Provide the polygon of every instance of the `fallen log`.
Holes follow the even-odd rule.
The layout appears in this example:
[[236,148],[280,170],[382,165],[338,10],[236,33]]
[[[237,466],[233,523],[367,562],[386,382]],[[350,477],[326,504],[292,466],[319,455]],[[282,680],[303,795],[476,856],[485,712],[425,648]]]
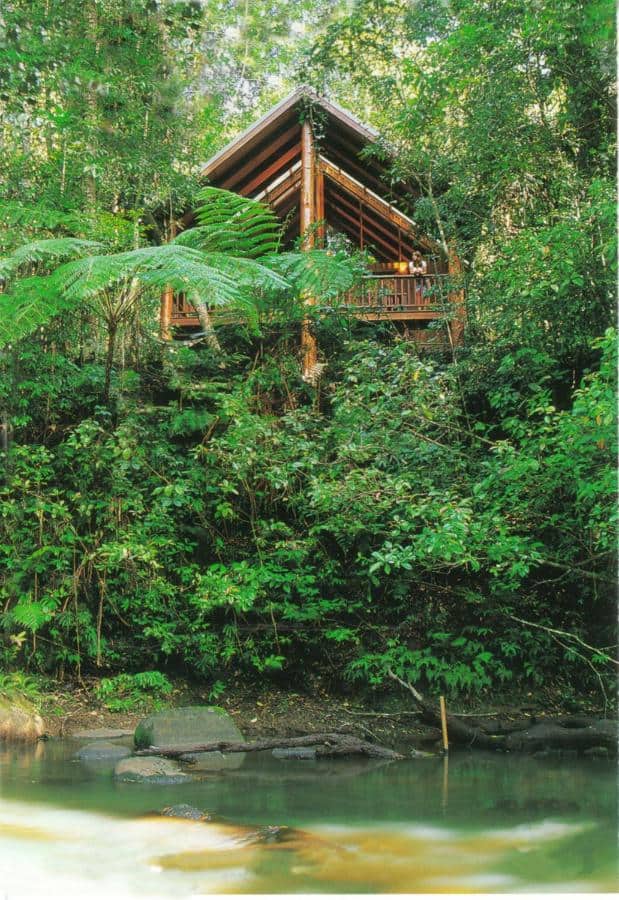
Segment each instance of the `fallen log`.
[[249,742],[218,741],[201,744],[179,746],[150,747],[136,752],[135,756],[161,756],[169,758],[178,758],[188,754],[218,751],[224,753],[251,752],[279,748],[316,747],[316,758],[331,758],[340,756],[361,755],[373,758],[395,760],[404,759],[402,755],[390,749],[359,739],[352,735],[339,733],[316,733],[293,738],[270,738]]
[[507,736],[505,742],[505,749],[529,752],[536,752],[546,750],[567,750],[581,752],[596,747],[603,747],[611,753],[616,752],[617,742],[617,724],[608,720],[599,720],[589,725],[564,727],[553,720],[545,720],[534,725],[526,730],[512,733]]
[[[617,751],[617,725],[616,721],[586,717],[560,717],[556,719],[545,718],[541,721],[537,717],[511,724],[474,722],[473,726],[454,714],[447,714],[447,725],[451,741],[464,747],[503,751],[515,751],[532,753],[540,751],[575,751],[581,753],[594,747],[603,747],[613,756]],[[389,676],[410,692],[420,708],[421,719],[440,728],[440,710],[438,705],[430,702],[412,685],[402,679],[389,670]]]

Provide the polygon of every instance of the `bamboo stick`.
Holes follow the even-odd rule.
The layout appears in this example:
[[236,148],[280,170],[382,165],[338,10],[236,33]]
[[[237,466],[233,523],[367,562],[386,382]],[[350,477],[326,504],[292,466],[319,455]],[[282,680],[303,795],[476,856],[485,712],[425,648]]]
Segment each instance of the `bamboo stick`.
[[447,719],[445,699],[443,695],[440,695],[440,707],[441,725],[442,733],[443,751],[446,755],[449,749],[448,740]]

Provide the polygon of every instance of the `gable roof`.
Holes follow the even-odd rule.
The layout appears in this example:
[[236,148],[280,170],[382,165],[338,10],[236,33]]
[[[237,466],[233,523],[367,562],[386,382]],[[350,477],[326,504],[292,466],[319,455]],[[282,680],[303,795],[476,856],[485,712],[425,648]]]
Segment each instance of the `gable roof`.
[[330,157],[336,165],[345,168],[368,187],[383,196],[391,192],[391,180],[388,173],[388,166],[375,157],[360,160],[359,155],[366,147],[377,142],[379,135],[374,129],[358,120],[354,115],[337,104],[320,96],[306,85],[295,89],[212,157],[202,168],[200,175],[211,183],[253,197],[300,158],[301,115],[307,110],[317,124],[317,144],[328,147]]
[[269,203],[286,224],[287,239],[293,240],[299,233],[299,202],[301,175],[301,141],[302,121],[309,117],[312,122],[319,164],[323,173],[327,222],[346,234],[361,247],[371,243],[380,259],[408,258],[413,251],[420,248],[438,256],[442,255],[437,242],[420,234],[413,220],[398,207],[408,207],[415,194],[409,184],[393,183],[389,170],[389,160],[381,161],[380,155],[362,152],[378,142],[379,134],[336,103],[327,100],[305,85],[294,90],[225,146],[204,165],[200,175],[215,186]]

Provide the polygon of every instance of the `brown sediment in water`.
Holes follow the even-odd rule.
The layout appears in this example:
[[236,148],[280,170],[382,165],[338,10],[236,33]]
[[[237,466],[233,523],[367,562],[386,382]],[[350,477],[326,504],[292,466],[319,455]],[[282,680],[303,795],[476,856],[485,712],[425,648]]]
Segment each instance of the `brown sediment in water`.
[[57,835],[52,834],[40,828],[26,825],[11,824],[0,822],[0,838],[24,840],[47,841],[54,841],[59,839]]
[[224,893],[303,892],[318,890],[384,893],[474,893],[487,890],[505,891],[517,888],[519,879],[505,872],[510,853],[535,849],[542,842],[560,838],[580,828],[547,822],[546,832],[537,827],[460,836],[442,829],[420,829],[407,833],[383,831],[332,832],[320,835],[292,829],[289,838],[280,843],[250,842],[252,833],[238,834],[234,843],[214,848],[164,855],[151,862],[164,869],[178,869],[186,872],[244,870],[245,874],[219,889]]

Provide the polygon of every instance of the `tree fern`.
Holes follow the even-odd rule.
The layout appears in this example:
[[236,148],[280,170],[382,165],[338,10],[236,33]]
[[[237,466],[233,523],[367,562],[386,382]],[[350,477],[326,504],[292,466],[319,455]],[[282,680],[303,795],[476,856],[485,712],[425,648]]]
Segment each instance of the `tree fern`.
[[[69,307],[85,304],[95,308],[113,330],[144,293],[155,294],[167,286],[194,298],[201,308],[233,306],[242,311],[250,322],[257,319],[256,300],[285,294],[333,297],[350,289],[359,271],[359,263],[353,263],[342,254],[330,255],[323,251],[277,254],[281,236],[281,224],[272,210],[260,203],[216,188],[206,188],[198,194],[197,226],[178,236],[169,244],[116,253],[95,252],[102,249],[100,244],[75,238],[57,238],[28,243],[0,260],[0,277],[5,283],[5,293],[0,295],[0,347],[26,336]],[[35,268],[54,271],[49,274],[31,274]]]

